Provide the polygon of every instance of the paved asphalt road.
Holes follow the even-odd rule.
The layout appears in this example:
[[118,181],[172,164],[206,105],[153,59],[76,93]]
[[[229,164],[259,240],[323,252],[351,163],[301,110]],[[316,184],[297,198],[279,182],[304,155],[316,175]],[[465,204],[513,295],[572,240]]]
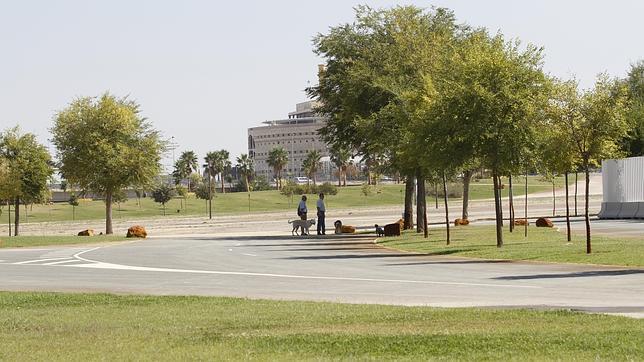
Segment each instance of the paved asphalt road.
[[100,246],[89,246],[0,249],[0,290],[81,291],[105,291],[121,293],[143,293],[159,295],[202,295],[262,298],[456,307],[467,306],[557,308],[561,307],[596,312],[624,314],[644,318],[644,269],[637,269],[478,260],[436,256],[424,256],[387,250],[374,245],[370,237],[358,236],[340,238],[335,236],[302,238],[287,236],[247,236],[160,238]]

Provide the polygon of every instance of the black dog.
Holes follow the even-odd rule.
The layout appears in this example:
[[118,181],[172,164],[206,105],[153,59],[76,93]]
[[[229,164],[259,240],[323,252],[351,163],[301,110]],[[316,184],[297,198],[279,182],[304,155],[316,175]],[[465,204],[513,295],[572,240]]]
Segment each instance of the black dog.
[[377,224],[375,224],[375,226],[376,232],[378,237],[383,236],[385,235],[384,230],[384,229]]

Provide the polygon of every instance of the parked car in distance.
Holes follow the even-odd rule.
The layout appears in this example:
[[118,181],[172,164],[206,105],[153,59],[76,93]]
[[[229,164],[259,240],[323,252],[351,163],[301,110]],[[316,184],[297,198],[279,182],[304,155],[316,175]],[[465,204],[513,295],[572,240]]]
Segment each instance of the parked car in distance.
[[312,181],[309,178],[305,177],[295,177],[294,180],[297,184],[306,184]]

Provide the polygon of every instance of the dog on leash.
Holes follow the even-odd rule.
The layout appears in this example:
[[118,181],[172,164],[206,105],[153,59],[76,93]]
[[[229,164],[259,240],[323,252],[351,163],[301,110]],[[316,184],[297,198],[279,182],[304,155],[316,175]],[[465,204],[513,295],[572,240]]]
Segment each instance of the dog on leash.
[[385,236],[384,229],[377,224],[375,224],[376,233],[378,237]]
[[[311,220],[292,220],[294,221],[289,220],[288,223],[293,225],[292,231],[292,235],[308,235],[310,227],[315,224],[315,220],[313,219],[309,219]],[[302,228],[302,233],[300,234],[298,233],[298,229]]]

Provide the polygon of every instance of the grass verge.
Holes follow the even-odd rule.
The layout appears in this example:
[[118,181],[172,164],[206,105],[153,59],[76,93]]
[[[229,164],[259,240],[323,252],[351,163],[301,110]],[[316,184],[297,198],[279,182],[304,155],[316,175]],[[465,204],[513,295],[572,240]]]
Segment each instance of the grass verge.
[[122,241],[126,239],[124,236],[110,235],[99,235],[91,237],[67,236],[28,236],[6,237],[0,237],[0,248],[30,247],[37,246],[60,245],[95,243]]
[[445,229],[430,229],[430,235],[428,239],[412,231],[403,233],[401,237],[379,239],[379,244],[385,246],[401,250],[438,255],[451,255],[489,259],[532,260],[551,262],[560,262],[625,266],[644,266],[644,238],[615,238],[596,236],[592,238],[593,253],[589,255],[585,252],[585,237],[573,236],[572,242],[567,243],[565,233],[548,228],[529,227],[528,238],[524,237],[524,227],[519,227],[512,233],[504,231],[504,245],[501,249],[496,247],[496,235],[494,226],[469,226],[451,227],[451,245],[446,245]]
[[229,298],[187,297],[121,296],[100,294],[17,293],[0,293],[0,360],[249,360],[336,360],[356,359],[397,360],[403,359],[424,360],[442,359],[453,360],[640,360],[644,358],[644,320],[562,311],[467,309],[437,309],[433,308],[253,300]]

